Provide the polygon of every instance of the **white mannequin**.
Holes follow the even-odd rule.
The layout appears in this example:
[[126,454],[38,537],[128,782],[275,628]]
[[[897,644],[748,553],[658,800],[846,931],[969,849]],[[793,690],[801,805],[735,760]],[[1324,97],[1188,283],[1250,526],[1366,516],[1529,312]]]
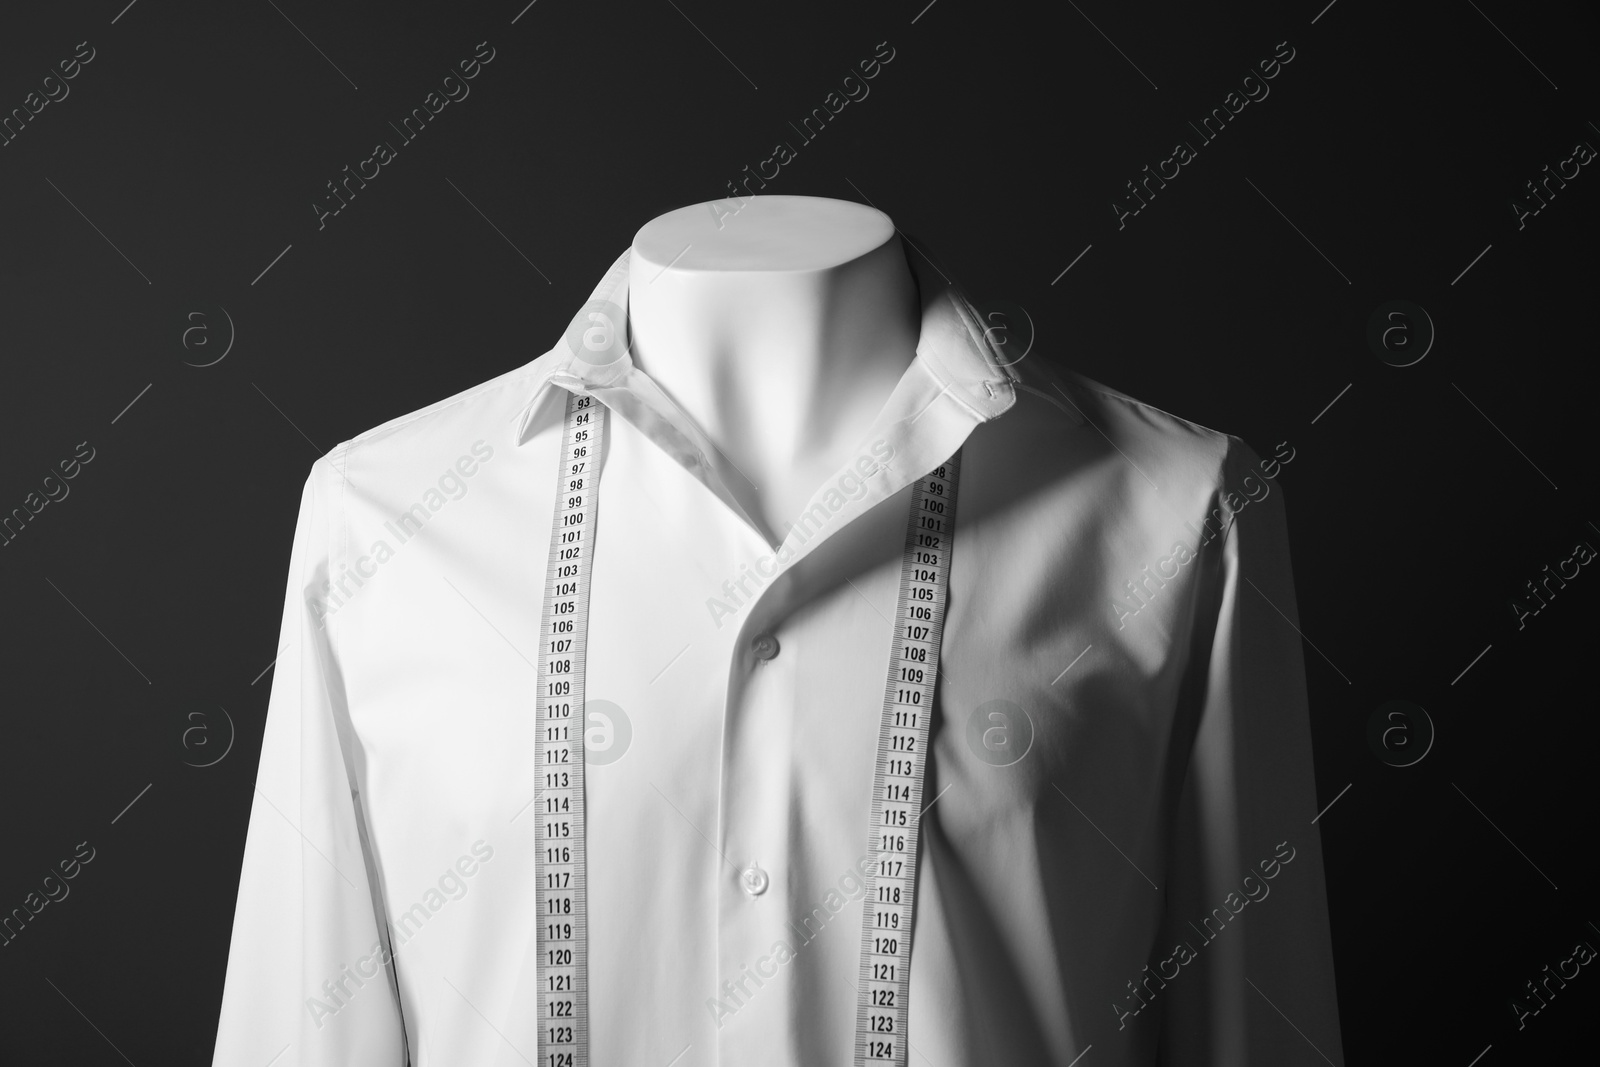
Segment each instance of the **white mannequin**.
[[791,196],[755,196],[734,217],[702,203],[663,214],[638,230],[631,251],[629,291],[632,354],[637,364],[672,397],[756,488],[745,509],[781,539],[818,486],[847,461],[915,355],[921,325],[917,288],[891,219],[873,208],[834,199]]

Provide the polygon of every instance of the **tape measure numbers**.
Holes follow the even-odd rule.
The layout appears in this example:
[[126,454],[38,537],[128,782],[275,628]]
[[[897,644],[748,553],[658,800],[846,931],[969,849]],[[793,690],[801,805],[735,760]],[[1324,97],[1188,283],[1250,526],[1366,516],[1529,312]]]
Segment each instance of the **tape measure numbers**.
[[902,1067],[906,1062],[908,1001],[920,820],[924,810],[924,773],[946,605],[960,456],[958,451],[950,460],[919,480],[914,487],[903,555],[894,635],[878,740],[868,844],[872,864],[865,882],[854,1065],[886,1063]]
[[[537,939],[540,1008],[539,1067],[589,1067],[584,727],[585,661],[590,580],[596,533],[597,492],[608,411],[591,397],[569,392],[542,610],[539,670],[536,806],[539,813],[536,870],[540,916]],[[905,1065],[910,960],[925,763],[945,613],[960,458],[959,452],[913,485],[874,775],[868,849],[873,865],[865,883],[854,1063]]]
[[539,907],[537,976],[540,1002],[539,1067],[588,1067],[588,1004],[585,779],[584,745],[585,665],[589,594],[596,526],[599,463],[603,450],[607,411],[591,397],[568,393],[541,619],[541,642],[538,657],[536,808],[538,812],[536,874]]

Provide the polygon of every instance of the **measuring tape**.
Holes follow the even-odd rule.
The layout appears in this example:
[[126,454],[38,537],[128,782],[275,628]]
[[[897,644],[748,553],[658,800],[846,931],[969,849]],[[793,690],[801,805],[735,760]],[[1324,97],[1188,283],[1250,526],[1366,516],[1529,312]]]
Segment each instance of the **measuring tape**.
[[[568,394],[541,621],[539,671],[536,805],[539,811],[536,870],[540,911],[537,972],[540,1004],[539,1067],[589,1067],[584,746],[585,660],[590,576],[595,542],[598,478],[608,413],[592,397]],[[925,763],[945,613],[960,457],[958,453],[914,484],[906,534],[892,648],[877,747],[868,849],[873,864],[865,883],[854,1063],[905,1065],[911,944]]]
[[606,409],[589,396],[568,393],[541,619],[536,755],[539,773],[534,800],[538,811],[536,873],[539,908],[537,973],[540,1012],[539,1047],[540,1067],[588,1067],[588,1005],[585,780],[585,662],[589,597],[596,522],[598,478],[607,418]]
[[883,703],[874,776],[868,850],[873,862],[865,882],[854,1064],[887,1063],[902,1067],[907,1059],[908,998],[918,851],[929,730],[945,614],[960,457],[959,452],[915,484],[906,534],[891,656]]

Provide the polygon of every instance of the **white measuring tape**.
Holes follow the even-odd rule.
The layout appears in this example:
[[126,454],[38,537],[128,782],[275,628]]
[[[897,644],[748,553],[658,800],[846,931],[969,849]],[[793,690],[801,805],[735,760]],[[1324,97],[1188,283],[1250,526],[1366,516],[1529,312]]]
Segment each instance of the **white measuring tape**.
[[585,663],[589,596],[595,533],[599,463],[603,449],[607,412],[591,397],[568,393],[542,611],[539,664],[536,806],[538,811],[536,873],[539,908],[537,974],[540,1004],[539,1067],[588,1067],[588,1004],[585,779],[584,743]]
[[[595,542],[598,478],[608,412],[590,396],[568,395],[541,621],[539,672],[536,806],[539,812],[536,870],[540,911],[537,973],[540,1002],[539,1067],[589,1067],[584,752],[585,661],[590,573]],[[873,865],[865,884],[854,1064],[905,1064],[911,947],[925,762],[946,604],[960,452],[914,484],[903,556],[894,633],[878,741],[868,846]]]
[[903,555],[893,643],[883,703],[874,776],[868,850],[873,862],[865,882],[854,1062],[857,1067],[870,1063],[888,1063],[903,1067],[907,1058],[908,996],[918,853],[929,730],[945,614],[960,456],[959,451],[914,486]]

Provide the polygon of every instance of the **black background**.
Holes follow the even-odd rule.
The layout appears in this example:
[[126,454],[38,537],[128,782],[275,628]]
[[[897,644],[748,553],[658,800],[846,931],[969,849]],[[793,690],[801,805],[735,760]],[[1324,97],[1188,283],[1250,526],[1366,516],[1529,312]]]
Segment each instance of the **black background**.
[[[553,345],[600,275],[646,220],[675,206],[715,199],[884,40],[896,57],[766,191],[871,201],[983,307],[1021,307],[1044,358],[1268,450],[1287,439],[1297,456],[1283,472],[1311,697],[1324,845],[1343,1031],[1350,1062],[1544,1063],[1588,1036],[1600,980],[1588,967],[1520,1031],[1509,1004],[1525,982],[1600,936],[1592,870],[1596,568],[1590,564],[1519,631],[1510,603],[1527,581],[1600,537],[1593,468],[1593,247],[1600,178],[1589,164],[1520,229],[1511,199],[1582,140],[1600,147],[1592,25],[1575,13],[1490,0],[1405,7],[1360,0],[1287,4],[1026,6],[951,0],[760,7],[717,0],[425,4],[114,0],[7,11],[0,37],[0,110],[9,112],[85,39],[96,56],[0,155],[0,514],[9,513],[85,440],[94,459],[0,554],[4,614],[0,912],[9,913],[80,840],[97,850],[70,888],[0,951],[0,1057],[8,1063],[209,1064],[296,508],[310,462],[343,439],[522,364]],[[320,231],[312,203],[482,40],[496,51],[471,88]],[[1296,57],[1199,157],[1119,230],[1111,203],[1284,40]],[[1438,734],[1423,760],[1403,769],[1382,763],[1366,738],[1373,709],[1394,698],[1422,705]],[[1421,305],[1438,335],[1420,363],[1392,367],[1367,342],[1368,317],[1391,299]]]

